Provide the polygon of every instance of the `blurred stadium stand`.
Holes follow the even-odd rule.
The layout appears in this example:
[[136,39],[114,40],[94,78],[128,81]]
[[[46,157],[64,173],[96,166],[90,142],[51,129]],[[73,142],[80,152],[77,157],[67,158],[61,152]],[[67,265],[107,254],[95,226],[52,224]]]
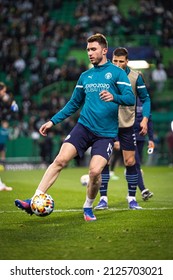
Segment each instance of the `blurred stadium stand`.
[[[167,155],[167,148],[165,140],[166,133],[170,130],[170,123],[173,119],[173,96],[172,92],[173,84],[173,77],[168,77],[163,93],[158,93],[152,84],[150,77],[150,71],[154,68],[157,61],[160,59],[166,69],[169,65],[169,63],[172,59],[173,47],[173,43],[168,46],[163,43],[163,35],[159,32],[150,32],[142,34],[142,28],[140,33],[136,33],[128,32],[128,27],[124,19],[125,25],[121,23],[113,34],[108,31],[115,28],[110,20],[110,29],[105,33],[109,43],[109,56],[111,59],[111,53],[114,48],[119,46],[123,46],[129,48],[130,59],[146,59],[152,68],[143,72],[148,78],[149,87],[152,100],[152,110],[154,125],[154,129],[160,140],[159,152],[159,159],[157,164],[168,164]],[[49,61],[49,71],[44,74],[51,76],[56,67],[60,68],[71,63],[78,68],[83,62],[88,68],[88,59],[83,41],[77,42],[78,36],[76,26],[78,23],[78,19],[75,15],[76,7],[80,4],[81,6],[84,1],[71,0],[67,1],[58,1],[60,8],[48,8],[49,16],[53,21],[57,25],[61,24],[62,26],[66,24],[70,25],[71,30],[75,29],[75,32],[69,36],[69,32],[67,37],[63,37],[58,43],[56,50],[56,59],[53,61]],[[32,101],[39,108],[42,102],[44,96],[49,97],[52,92],[56,92],[58,95],[62,95],[68,99],[72,93],[76,80],[68,80],[62,78],[56,82],[51,79],[45,83],[41,82],[41,86],[37,90],[32,92],[33,88],[31,80],[31,71],[27,65],[22,77],[29,82],[30,89],[30,97]],[[7,152],[7,161],[14,161],[18,158],[24,158],[30,160],[35,160],[36,162],[40,160],[39,151],[39,147],[30,136],[22,137],[9,141]],[[131,1],[121,0],[112,2],[116,3],[119,11],[123,17],[128,18],[131,23],[131,29],[135,30],[140,23],[145,24],[145,19],[136,16],[140,10],[140,1],[136,0]],[[14,93],[16,99],[21,107],[23,103],[22,93],[13,91],[14,81],[9,79],[8,73],[0,70],[0,80],[6,82]],[[163,22],[159,21],[161,17],[157,16],[152,19],[154,28],[160,30],[162,27]],[[31,56],[34,58],[37,51],[37,44],[30,44],[31,52]],[[41,51],[41,56],[45,59],[49,56],[48,48]],[[159,1],[162,5],[165,1]],[[50,1],[51,4],[57,1]],[[146,23],[148,28],[149,22]],[[51,36],[48,41],[51,41]],[[91,4],[93,1],[89,1]],[[55,146],[54,150],[57,150]]]

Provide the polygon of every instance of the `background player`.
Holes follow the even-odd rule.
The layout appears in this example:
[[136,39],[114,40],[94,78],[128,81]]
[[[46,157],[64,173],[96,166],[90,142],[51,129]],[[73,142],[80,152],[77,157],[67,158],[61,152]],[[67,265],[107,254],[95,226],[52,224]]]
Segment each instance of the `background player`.
[[[0,119],[1,121],[5,121],[7,118],[8,114],[12,114],[14,112],[18,112],[18,106],[13,98],[13,96],[8,94],[6,85],[2,82],[0,82]],[[5,185],[6,184],[2,182],[0,178],[0,191],[11,191],[12,189],[12,188]]]
[[[136,142],[136,138],[134,128],[136,106],[127,107],[119,105],[119,128],[118,139],[120,143],[121,148],[126,169],[125,174],[128,186],[128,198],[127,196],[128,204],[130,209],[141,209],[136,200],[136,190],[138,183],[138,175],[140,172],[139,178],[141,178],[141,170],[137,169],[135,158]],[[140,100],[142,104],[142,119],[140,119],[140,130],[139,134],[143,136],[147,134],[148,126],[148,120],[150,116],[150,110],[151,104],[149,94],[146,87],[143,77],[140,73],[135,71],[131,69],[127,66],[128,62],[128,52],[126,48],[119,47],[114,50],[112,60],[113,64],[114,64],[123,69],[124,69],[128,76],[132,86],[134,93]],[[102,172],[102,182],[100,190],[100,200],[98,204],[94,209],[104,209],[108,208],[107,188],[110,177],[109,176],[109,167],[110,166],[106,165]],[[145,193],[145,197],[151,197],[151,194],[148,189]]]

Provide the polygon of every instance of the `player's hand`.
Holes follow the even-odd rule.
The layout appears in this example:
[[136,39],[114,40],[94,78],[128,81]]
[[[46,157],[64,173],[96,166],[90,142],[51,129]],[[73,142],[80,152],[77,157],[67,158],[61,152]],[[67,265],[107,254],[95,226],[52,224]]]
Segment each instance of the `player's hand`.
[[120,150],[120,143],[121,142],[117,141],[115,142],[114,143],[114,149],[119,150]]
[[148,142],[148,146],[149,150],[150,148],[154,149],[155,147],[155,145],[153,141],[149,140]]
[[141,135],[145,136],[147,134],[148,128],[148,118],[144,117],[140,124],[141,129],[139,133]]
[[153,141],[149,140],[148,143],[148,152],[147,150],[148,154],[152,154],[154,150],[155,145]]
[[101,100],[106,101],[104,102],[109,102],[114,100],[114,99],[113,95],[109,92],[105,90],[104,89],[101,93],[100,91],[100,96]]
[[47,136],[47,132],[53,125],[52,121],[49,121],[47,122],[40,127],[39,131],[42,136]]

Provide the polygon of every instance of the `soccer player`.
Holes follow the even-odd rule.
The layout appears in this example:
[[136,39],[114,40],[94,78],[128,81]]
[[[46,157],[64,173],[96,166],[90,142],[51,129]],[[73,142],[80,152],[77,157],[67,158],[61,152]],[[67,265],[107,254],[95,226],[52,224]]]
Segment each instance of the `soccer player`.
[[[127,199],[128,201],[129,209],[134,209],[138,210],[141,209],[136,200],[136,191],[137,185],[141,185],[142,179],[139,159],[137,159],[137,165],[135,159],[136,143],[136,139],[134,127],[135,117],[135,111],[139,109],[138,105],[129,107],[121,105],[119,107],[118,119],[119,117],[119,128],[118,139],[120,143],[121,148],[126,169],[125,174],[128,186],[128,195]],[[146,87],[143,77],[140,73],[131,69],[127,66],[128,62],[128,52],[126,48],[119,47],[115,49],[113,53],[112,62],[119,67],[125,70],[131,83],[135,96],[139,99],[142,105],[140,105],[140,114],[136,114],[137,121],[139,121],[139,125],[138,128],[140,136],[144,136],[147,134],[148,126],[148,120],[150,116],[150,110],[151,104],[149,94]],[[109,179],[109,165],[106,165],[102,172],[102,182],[100,190],[100,200],[98,204],[95,209],[108,209],[108,202],[107,191]],[[147,188],[146,190],[143,183],[142,197],[146,200],[153,195]],[[154,145],[150,141],[150,145]]]
[[[12,96],[11,96],[7,93],[7,89],[6,85],[2,82],[0,82],[0,119],[1,121],[6,119],[6,115],[7,115],[12,112],[17,112],[18,110],[18,106]],[[0,180],[0,191],[11,191],[12,189],[11,187],[5,186],[7,185]],[[3,146],[0,146],[1,150],[3,151]]]
[[[46,193],[53,184],[57,178],[62,169],[67,166],[68,162],[77,156],[82,157],[87,149],[91,146],[91,158],[89,166],[89,175],[90,179],[87,188],[86,200],[83,206],[84,216],[84,220],[88,221],[92,221],[96,220],[92,207],[99,188],[101,183],[101,172],[109,160],[111,155],[115,138],[118,132],[118,104],[132,106],[135,104],[135,97],[130,83],[125,71],[111,63],[107,58],[108,44],[104,35],[100,34],[91,35],[87,40],[87,51],[89,59],[93,66],[92,68],[86,71],[81,74],[74,90],[72,96],[65,106],[58,112],[47,122],[40,127],[40,132],[42,136],[46,136],[49,129],[54,125],[58,124],[81,108],[80,115],[76,125],[65,139],[60,149],[59,153],[54,160],[48,167],[39,184],[35,194],[39,194]],[[30,205],[31,199],[24,200],[16,199],[15,205],[30,214],[32,214]]]

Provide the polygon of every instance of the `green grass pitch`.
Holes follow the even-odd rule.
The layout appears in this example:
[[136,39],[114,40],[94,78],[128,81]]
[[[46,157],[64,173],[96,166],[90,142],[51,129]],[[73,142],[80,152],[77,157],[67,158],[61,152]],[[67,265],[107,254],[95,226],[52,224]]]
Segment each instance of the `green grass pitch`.
[[[55,210],[50,216],[44,217],[30,216],[15,207],[13,202],[17,198],[24,199],[29,198],[33,195],[38,184],[45,170],[17,171],[4,171],[0,173],[2,180],[8,185],[13,187],[13,192],[0,192],[0,259],[3,260],[136,260],[173,260],[173,169],[166,167],[143,167],[145,184],[154,194],[153,198],[146,202],[142,200],[139,190],[137,192],[137,202],[144,208],[141,210],[129,210],[126,199],[127,191],[127,185],[123,174],[124,168],[119,166],[116,170],[116,174],[120,179],[116,181],[111,180],[109,186],[109,210],[94,211],[98,220],[94,222],[84,222],[82,208],[85,198],[86,192],[86,188],[80,185],[80,176],[87,173],[87,168],[67,168],[61,172],[60,177],[48,192],[55,199]],[[99,194],[94,204],[95,206],[99,199]]]

